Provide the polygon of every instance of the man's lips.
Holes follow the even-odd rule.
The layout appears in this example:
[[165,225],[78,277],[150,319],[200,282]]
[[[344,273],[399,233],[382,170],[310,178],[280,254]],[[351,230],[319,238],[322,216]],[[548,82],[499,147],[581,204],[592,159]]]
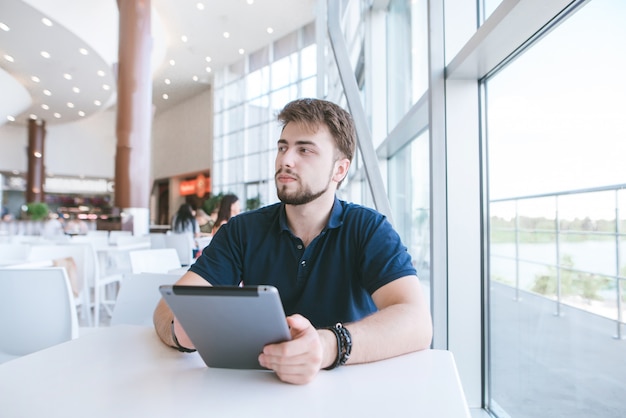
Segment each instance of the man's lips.
[[280,171],[276,173],[276,180],[282,183],[286,183],[295,181],[297,180],[297,176],[292,174],[287,171],[280,170]]
[[284,174],[280,174],[276,176],[277,181],[284,183],[292,182],[297,180],[296,177],[290,175]]

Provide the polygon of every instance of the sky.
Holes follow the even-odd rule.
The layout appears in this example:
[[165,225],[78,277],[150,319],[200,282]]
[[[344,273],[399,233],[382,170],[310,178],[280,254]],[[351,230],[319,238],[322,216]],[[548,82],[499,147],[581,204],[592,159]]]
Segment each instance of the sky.
[[[487,109],[490,198],[494,199],[604,186],[626,183],[626,78],[624,74],[626,67],[626,3],[622,0],[595,0],[590,2],[490,80],[487,85],[488,105]],[[580,204],[594,204],[588,198]],[[581,213],[589,210],[581,207]]]

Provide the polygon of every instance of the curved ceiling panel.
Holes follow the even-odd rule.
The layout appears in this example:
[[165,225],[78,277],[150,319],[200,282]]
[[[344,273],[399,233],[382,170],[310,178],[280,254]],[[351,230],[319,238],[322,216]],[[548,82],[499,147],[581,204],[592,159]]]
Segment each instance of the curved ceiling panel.
[[[47,15],[21,0],[1,0],[0,5],[0,21],[3,25],[0,29],[0,67],[15,77],[28,91],[32,99],[32,104],[26,111],[16,116],[16,123],[25,124],[29,118],[35,117],[44,120],[48,123],[67,123],[86,117],[101,110],[108,101],[115,88],[115,83],[110,64],[84,40]],[[97,32],[100,28],[91,28]]]
[[2,99],[0,102],[0,125],[1,125],[11,120],[8,118],[13,118],[27,109],[31,105],[32,101],[31,97],[27,90],[21,83],[8,73],[0,68],[0,90],[2,93]]

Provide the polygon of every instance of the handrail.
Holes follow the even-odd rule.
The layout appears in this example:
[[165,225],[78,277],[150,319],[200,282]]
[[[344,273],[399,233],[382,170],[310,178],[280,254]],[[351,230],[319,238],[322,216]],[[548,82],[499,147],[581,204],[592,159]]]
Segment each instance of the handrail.
[[369,186],[376,209],[387,217],[388,221],[393,224],[392,212],[378,162],[371,135],[368,127],[366,115],[360,99],[358,87],[352,67],[349,61],[349,54],[342,34],[340,22],[340,1],[328,0],[328,17],[327,21],[329,38],[346,98],[349,110],[353,117],[357,134],[357,140]]
[[[620,222],[620,207],[619,192],[626,190],[626,184],[615,185],[524,196],[490,200],[490,204],[506,202],[515,202],[514,227],[496,229],[500,231],[514,232],[515,257],[491,253],[492,257],[515,260],[515,283],[516,297],[519,298],[520,284],[520,262],[556,268],[556,315],[561,315],[561,304],[565,303],[560,289],[562,284],[561,271],[568,271],[604,277],[615,281],[615,300],[617,312],[615,323],[617,328],[616,339],[624,339],[621,328],[625,325],[622,307],[622,290],[626,277],[622,276],[620,270],[621,263],[620,240],[626,235],[621,231]],[[615,194],[614,200],[615,204],[615,230],[611,232],[605,231],[561,230],[561,220],[559,214],[559,196],[580,195],[599,192],[611,192],[612,190]],[[588,237],[613,237],[615,245],[615,274],[609,274],[602,272],[577,269],[562,265],[561,258],[562,243],[560,238],[569,235],[578,235]],[[554,229],[538,228],[522,228],[519,224],[520,213],[517,203],[522,200],[542,199],[548,197],[555,198],[554,207]],[[553,233],[556,253],[556,263],[546,263],[520,258],[520,232],[533,233]]]

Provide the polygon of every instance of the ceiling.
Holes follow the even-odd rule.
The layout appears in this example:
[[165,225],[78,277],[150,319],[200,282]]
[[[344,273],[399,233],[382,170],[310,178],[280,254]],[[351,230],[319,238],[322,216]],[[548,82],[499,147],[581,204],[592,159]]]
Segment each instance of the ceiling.
[[[47,124],[68,123],[83,119],[116,105],[115,70],[117,59],[118,33],[118,10],[116,0],[1,0],[0,5],[0,124],[26,125],[28,118],[44,119]],[[157,114],[209,88],[213,72],[314,20],[315,0],[153,0],[151,18],[153,42],[152,66],[153,70],[153,101]]]

